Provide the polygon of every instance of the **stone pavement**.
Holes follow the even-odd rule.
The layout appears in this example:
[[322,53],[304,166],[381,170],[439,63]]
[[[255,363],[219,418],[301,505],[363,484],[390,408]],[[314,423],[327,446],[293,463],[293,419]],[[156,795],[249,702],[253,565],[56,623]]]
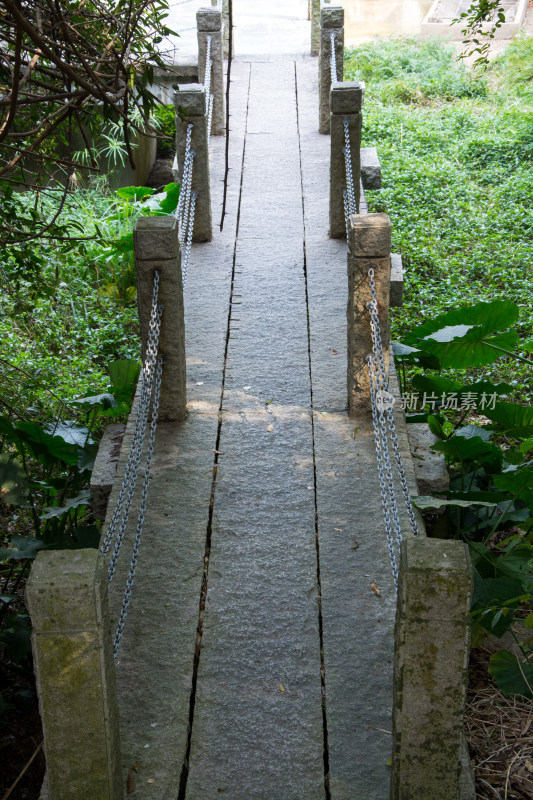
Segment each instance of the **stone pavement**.
[[[395,596],[382,517],[372,431],[368,417],[350,421],[346,414],[346,243],[328,238],[328,177],[329,137],[318,134],[317,59],[279,56],[274,60],[257,56],[235,60],[232,69],[229,204],[222,233],[215,224],[213,242],[193,246],[185,297],[189,413],[185,424],[159,426],[148,505],[133,595],[117,665],[124,775],[130,777],[131,798],[151,800],[388,800],[391,742],[392,654]],[[214,222],[221,217],[224,137],[212,137],[210,157]],[[110,586],[111,616],[117,620],[128,563],[125,555]],[[130,425],[118,470],[124,469]],[[129,530],[124,547],[126,552],[135,532]],[[408,479],[416,494],[409,460]],[[109,514],[118,495],[115,487]]]

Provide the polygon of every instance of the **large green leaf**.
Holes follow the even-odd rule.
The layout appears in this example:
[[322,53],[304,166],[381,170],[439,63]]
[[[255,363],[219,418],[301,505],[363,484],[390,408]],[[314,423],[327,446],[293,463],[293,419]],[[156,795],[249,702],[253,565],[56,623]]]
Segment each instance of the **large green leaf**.
[[10,548],[0,548],[0,563],[4,563],[10,560],[33,559],[35,558],[39,550],[47,548],[46,542],[30,536],[14,535],[10,538]]
[[460,462],[467,461],[490,461],[501,460],[501,450],[495,445],[485,441],[479,436],[468,438],[456,435],[445,441],[439,441],[432,445],[430,449],[441,452],[450,459]]
[[506,402],[496,402],[494,409],[487,409],[482,413],[493,422],[497,424],[498,430],[502,430],[508,436],[524,437],[533,435],[533,407],[520,405]]
[[465,508],[474,506],[477,507],[495,507],[495,503],[478,500],[449,499],[437,498],[430,496],[416,496],[411,498],[414,505],[421,510],[434,509],[439,509],[448,506],[460,507]]
[[153,195],[155,190],[151,188],[142,186],[140,187],[130,186],[128,187],[122,187],[116,191],[117,196],[122,199],[130,201],[133,200],[140,200]]
[[482,380],[469,385],[441,376],[429,376],[418,374],[412,378],[413,386],[420,392],[425,392],[427,395],[434,394],[441,400],[443,394],[448,395],[457,394],[459,407],[461,404],[461,395],[469,394],[470,398],[473,394],[479,396],[479,402],[484,394],[489,396],[507,394],[513,391],[513,387],[506,383],[502,383],[494,384],[488,381]]
[[163,214],[172,214],[176,209],[178,204],[180,192],[180,183],[170,183],[165,186],[166,197],[160,202],[160,209]]
[[129,401],[134,390],[139,376],[141,366],[139,361],[135,359],[123,359],[110,362],[107,367],[111,379],[112,387],[112,393],[117,400],[122,400]]
[[54,506],[49,508],[41,515],[41,519],[46,520],[55,518],[59,518],[73,510],[81,506],[85,506],[90,502],[91,496],[90,490],[84,490],[75,497],[69,500],[66,503],[63,507]]
[[500,650],[491,656],[489,662],[489,671],[497,685],[504,695],[508,696],[514,694],[522,695],[529,698],[533,698],[533,664],[518,661],[516,655],[506,650]]
[[0,454],[0,500],[6,504],[18,506],[25,504],[28,485],[26,474],[22,466],[9,453],[5,452]]
[[51,459],[58,459],[69,465],[76,465],[78,458],[78,446],[72,443],[66,442],[62,436],[57,436],[47,433],[38,423],[22,421],[17,425],[17,432],[21,440],[25,442],[32,452],[37,460],[42,463],[46,463]]
[[518,334],[514,331],[506,331],[518,318],[518,306],[510,300],[496,300],[489,303],[484,302],[452,310],[433,319],[416,328],[405,337],[405,344],[418,348],[437,358],[442,368],[455,368],[460,369],[480,366],[492,363],[502,355],[501,350],[513,350],[518,340]]
[[519,311],[518,307],[514,302],[507,300],[497,300],[490,302],[484,302],[451,310],[432,319],[415,328],[405,336],[405,343],[414,347],[420,347],[419,341],[429,339],[433,335],[451,326],[473,326],[482,328],[485,335],[507,329],[518,320]]

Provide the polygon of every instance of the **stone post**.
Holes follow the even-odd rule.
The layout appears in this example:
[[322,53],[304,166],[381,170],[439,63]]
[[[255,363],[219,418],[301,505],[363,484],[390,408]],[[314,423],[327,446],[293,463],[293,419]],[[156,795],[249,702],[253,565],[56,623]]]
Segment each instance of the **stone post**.
[[319,66],[319,132],[325,134],[330,134],[330,107],[331,67],[330,61],[332,53],[331,40],[332,33],[335,37],[336,75],[337,81],[343,82],[344,32],[344,8],[335,6],[326,6],[321,8],[320,17],[320,43]]
[[184,313],[180,247],[178,239],[178,223],[174,216],[158,217],[139,217],[135,224],[134,233],[135,261],[137,276],[137,299],[143,350],[143,356],[146,350],[155,271],[160,272],[159,301],[164,307],[162,317],[159,344],[159,351],[163,359],[163,368],[159,412],[159,421],[183,421],[186,416],[186,371]]
[[354,215],[350,218],[348,245],[348,305],[347,310],[348,364],[347,380],[348,390],[348,416],[355,418],[371,414],[370,390],[366,358],[372,351],[372,347],[369,312],[367,306],[370,300],[370,288],[368,274],[370,268],[374,269],[374,275],[385,363],[388,373],[390,336],[389,313],[391,226],[389,217],[382,213]]
[[188,124],[193,124],[191,149],[195,152],[192,180],[192,190],[197,192],[196,210],[193,234],[193,241],[197,242],[212,241],[212,220],[210,190],[209,147],[207,128],[207,110],[205,88],[199,84],[185,84],[179,86],[175,95],[176,115],[176,150],[179,172],[182,176]]
[[[212,126],[209,132],[215,135],[221,135],[225,133],[223,52],[222,31],[222,12],[217,8],[202,8],[197,11],[198,62],[199,82],[205,86],[206,78],[206,65],[207,43],[208,37],[211,37],[211,45],[210,54],[212,63],[210,85],[210,92],[213,96]],[[205,102],[210,102],[208,97]]]
[[402,547],[395,638],[393,737],[391,800],[412,800],[416,798],[430,798],[434,800],[456,800],[466,795],[461,788],[464,707],[466,694],[470,628],[470,608],[472,588],[472,575],[467,546],[462,542],[418,537],[404,540]]
[[320,14],[322,5],[329,4],[332,0],[309,0],[309,18],[311,21],[311,55],[315,56],[319,55],[320,49]]
[[26,598],[33,626],[32,645],[41,717],[43,726],[49,797],[54,800],[123,800],[125,793],[122,775],[118,709],[107,597],[108,580],[103,557],[96,549],[70,551],[41,551],[34,562],[26,588]]
[[331,152],[330,163],[330,237],[335,238],[344,238],[346,234],[346,228],[343,192],[347,185],[346,179],[345,140],[344,120],[348,121],[352,174],[356,207],[359,212],[360,196],[360,153],[362,118],[361,112],[364,90],[361,84],[357,82],[333,83],[331,88],[330,97],[331,113],[330,117],[331,139],[330,148]]
[[[223,29],[223,56],[226,60],[229,56],[229,47],[230,25],[229,0],[222,0],[222,7]],[[234,43],[233,45],[233,56],[234,54]]]

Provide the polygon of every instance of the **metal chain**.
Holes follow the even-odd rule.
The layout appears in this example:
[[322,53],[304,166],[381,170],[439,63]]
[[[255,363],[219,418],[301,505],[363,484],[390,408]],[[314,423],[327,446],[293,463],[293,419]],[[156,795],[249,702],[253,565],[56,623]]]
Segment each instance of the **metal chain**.
[[344,189],[343,192],[344,213],[345,217],[346,233],[347,242],[349,238],[349,216],[350,218],[349,208],[348,197],[346,189]]
[[206,97],[209,99],[210,95],[211,77],[212,62],[211,57],[211,48],[212,36],[207,34],[206,41],[206,58],[204,80],[204,85]]
[[136,421],[127,463],[116,506],[111,521],[100,550],[104,554],[108,553],[119,523],[118,534],[108,571],[110,581],[115,569],[126,526],[137,477],[149,410],[153,379],[153,370],[150,353],[153,348],[153,336],[159,337],[161,311],[158,307],[159,274],[156,270],[154,274],[154,284],[149,328],[147,352],[141,376],[141,389]]
[[390,497],[385,476],[386,470],[383,444],[380,427],[374,365],[371,356],[367,356],[367,362],[369,375],[372,415],[374,431],[377,461],[381,500],[390,558],[393,578],[396,589],[398,589],[398,581],[399,575],[398,562],[390,514],[389,513],[389,503]]
[[333,31],[330,35],[330,69],[331,83],[337,82],[337,67],[336,58],[335,41],[336,37]]
[[214,94],[211,94],[209,98],[208,107],[207,130],[208,136],[211,136],[212,119],[214,103]]
[[192,241],[194,226],[194,221],[197,193],[192,191],[189,215],[187,226],[187,236],[182,263],[182,282],[184,287],[186,282],[190,260]]
[[181,247],[186,237],[188,220],[190,215],[190,208],[194,159],[196,155],[195,150],[190,151],[189,167],[184,180],[182,183],[182,187],[184,190],[184,200],[181,219],[179,221],[179,232],[178,236]]
[[121,612],[113,643],[113,655],[116,660],[121,642],[131,597],[143,529],[150,478],[152,460],[155,442],[155,437],[157,426],[162,370],[162,358],[158,357],[156,366],[155,383],[149,439],[146,460],[146,465],[137,523],[136,533],[126,586],[123,598]]
[[189,172],[192,172],[192,162],[193,158],[191,154],[192,133],[193,127],[192,123],[189,123],[187,127],[185,148],[182,178],[178,203],[175,213],[175,217],[181,222],[183,215],[183,209],[185,197],[184,187],[189,178]]
[[[371,319],[371,332],[373,344],[373,351],[378,367],[380,380],[384,392],[388,392],[388,382],[384,359],[380,324],[379,319],[374,271],[371,267],[368,272],[371,294],[371,300],[369,304],[369,308]],[[408,513],[412,533],[418,536],[418,529],[411,500],[399,444],[392,405],[387,404],[386,413],[391,440],[405,505]]]
[[349,128],[349,120],[346,116],[343,121],[345,144],[343,151],[345,159],[346,185],[349,211],[350,215],[357,213],[357,210],[355,198],[354,181],[352,167],[352,163],[350,139]]

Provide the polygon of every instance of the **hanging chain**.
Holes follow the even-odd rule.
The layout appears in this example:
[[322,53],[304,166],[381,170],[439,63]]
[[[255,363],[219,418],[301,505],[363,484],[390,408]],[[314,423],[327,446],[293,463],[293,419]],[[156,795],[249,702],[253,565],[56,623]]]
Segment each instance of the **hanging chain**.
[[211,50],[212,36],[208,35],[206,38],[207,47],[206,48],[206,58],[204,82],[205,93],[207,100],[207,135],[210,136],[214,101],[214,96],[211,92],[211,76],[213,63],[211,57]]
[[155,383],[149,439],[147,451],[145,473],[138,515],[135,540],[122,605],[121,612],[113,643],[113,655],[116,660],[121,642],[131,597],[143,529],[148,493],[158,416],[162,371],[162,358],[158,357],[155,372]]
[[349,216],[350,218],[349,206],[347,190],[345,188],[343,191],[344,217],[345,215],[346,234],[347,242],[349,238]]
[[[418,536],[418,529],[408,486],[399,443],[393,410],[393,402],[387,402],[385,406],[386,414],[389,425],[389,430],[405,505],[409,517],[412,533]],[[384,392],[388,394],[388,382],[384,359],[380,325],[379,321],[374,270],[370,269],[368,273],[371,292],[370,312],[374,325],[374,331],[371,326],[373,345],[375,340],[374,354],[377,359],[379,372]]]
[[393,399],[388,390],[388,382],[383,352],[383,345],[378,310],[374,269],[370,268],[368,272],[371,295],[371,299],[368,305],[372,343],[372,355],[367,356],[373,421],[381,498],[394,583],[398,587],[398,556],[402,539],[401,527],[389,451],[389,435],[391,440],[405,504],[408,513],[412,534],[419,535],[411,501],[401,454],[393,411]]
[[162,309],[158,304],[159,282],[159,274],[156,270],[154,274],[154,283],[151,313],[149,325],[147,349],[141,377],[141,387],[139,403],[132,441],[118,499],[111,521],[100,550],[104,554],[108,553],[118,528],[118,533],[113,552],[108,569],[108,579],[112,580],[126,528],[137,478],[145,435],[153,386],[155,357],[158,344]]
[[186,186],[192,182],[192,172],[194,153],[191,149],[193,124],[189,123],[187,127],[185,148],[182,179],[181,182],[180,193],[177,207],[175,212],[175,216],[180,224],[181,225],[183,219],[184,207],[186,196]]
[[331,83],[337,82],[337,67],[336,56],[335,41],[336,37],[333,31],[330,35],[330,69]]
[[343,152],[345,160],[346,184],[347,195],[349,216],[357,213],[357,209],[355,197],[354,180],[352,166],[351,146],[350,141],[349,120],[346,116],[343,121],[345,144],[343,148]]
[[188,222],[187,223],[187,235],[182,262],[182,283],[185,287],[190,260],[194,223],[195,211],[197,196],[197,192],[192,192],[191,199]]

